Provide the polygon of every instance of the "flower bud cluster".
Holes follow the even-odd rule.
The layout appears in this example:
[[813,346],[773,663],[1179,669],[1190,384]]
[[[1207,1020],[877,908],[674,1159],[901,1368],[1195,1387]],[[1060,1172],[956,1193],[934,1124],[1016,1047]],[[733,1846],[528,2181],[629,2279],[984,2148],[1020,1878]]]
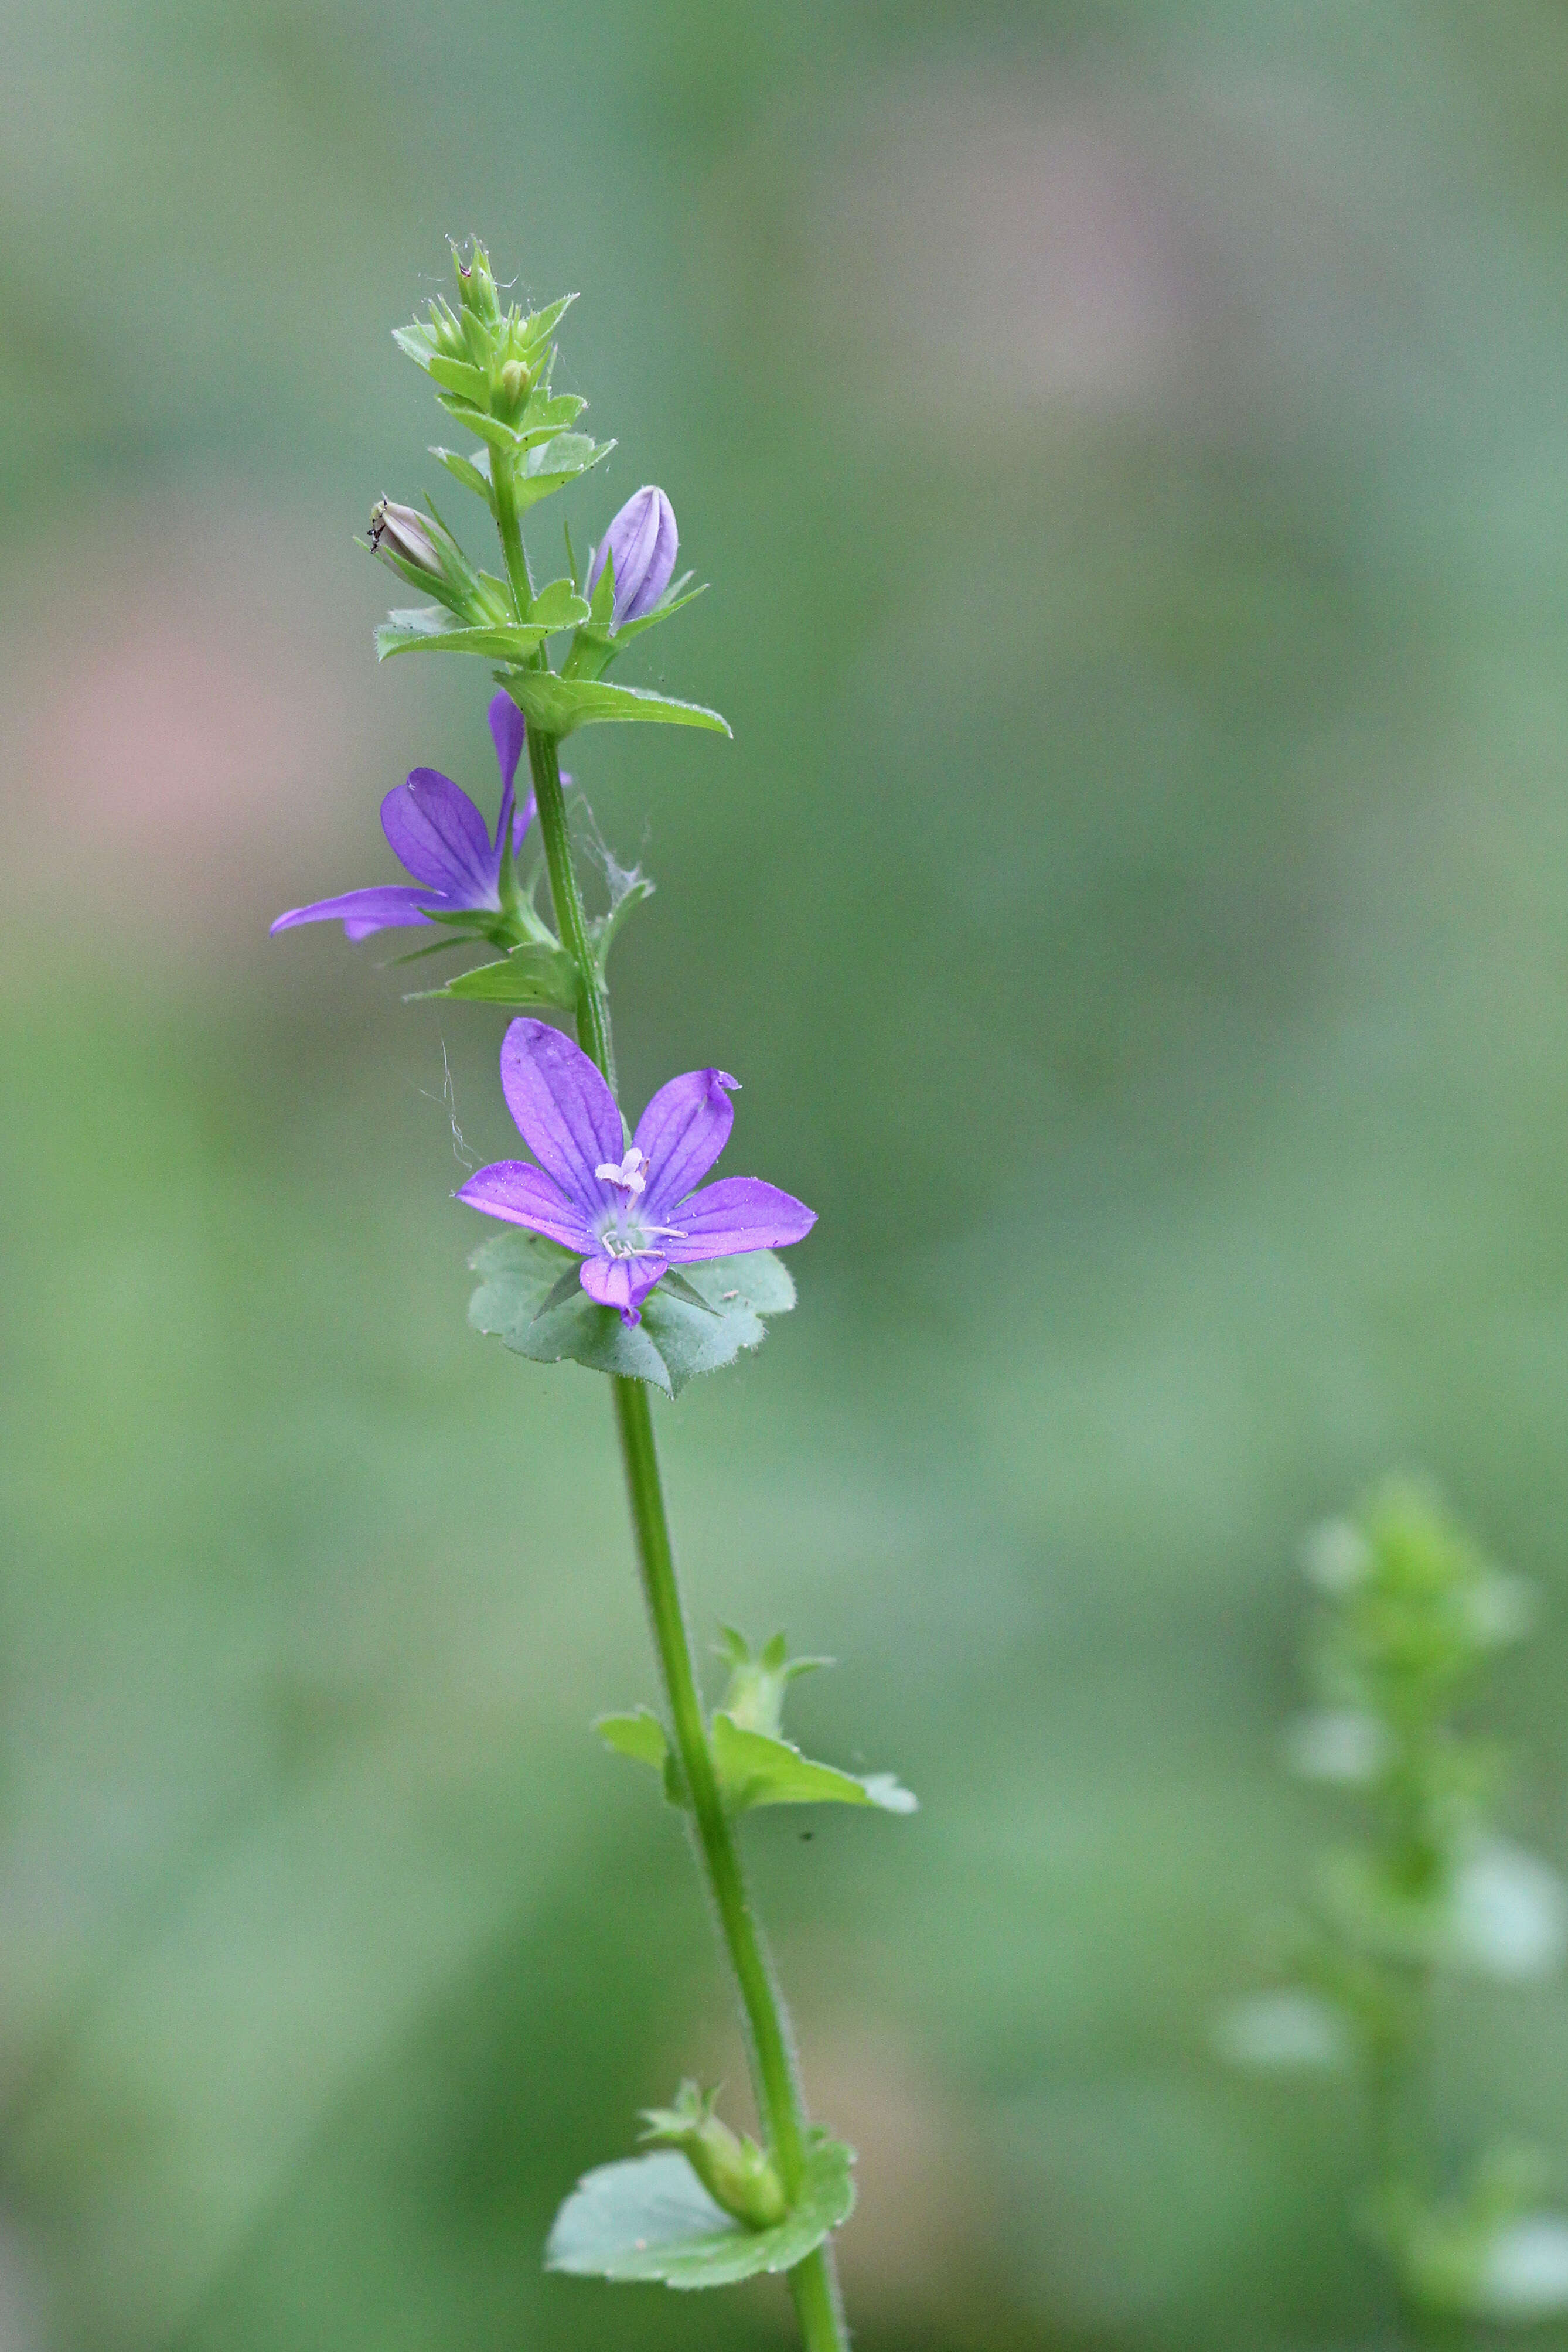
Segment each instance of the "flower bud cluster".
[[447,395],[453,415],[467,411],[516,426],[535,390],[548,380],[552,331],[573,298],[569,295],[538,313],[524,313],[513,303],[503,310],[486,250],[476,239],[466,260],[456,244],[452,248],[456,277],[456,302],[438,296],[428,305],[428,320],[397,331],[397,341]]

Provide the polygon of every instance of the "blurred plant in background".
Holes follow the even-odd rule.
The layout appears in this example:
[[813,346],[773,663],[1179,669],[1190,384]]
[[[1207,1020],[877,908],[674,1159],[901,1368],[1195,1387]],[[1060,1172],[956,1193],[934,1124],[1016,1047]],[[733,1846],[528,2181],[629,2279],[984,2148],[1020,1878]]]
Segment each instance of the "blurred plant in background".
[[1553,1973],[1568,1943],[1568,1906],[1559,1876],[1542,1861],[1502,1839],[1492,1826],[1500,1775],[1498,1752],[1468,1725],[1476,1684],[1496,1653],[1526,1633],[1533,1612],[1530,1586],[1481,1556],[1425,1488],[1391,1483],[1372,1495],[1353,1518],[1321,1524],[1307,1545],[1307,1570],[1322,1598],[1310,1657],[1321,1706],[1290,1726],[1288,1759],[1300,1776],[1360,1792],[1365,1826],[1362,1840],[1321,1858],[1310,1914],[1281,1956],[1301,1981],[1234,2004],[1220,2024],[1220,2047],[1237,2064],[1266,2069],[1324,2068],[1355,2076],[1364,2097],[1371,2147],[1371,2188],[1362,2201],[1361,2224],[1389,2262],[1413,2340],[1454,2321],[1539,2321],[1568,2311],[1568,2214],[1539,2208],[1552,2169],[1532,2153],[1499,2144],[1468,2158],[1468,2179],[1448,2180],[1435,2132],[1433,2096],[1443,1971],[1469,1969],[1510,1986]]

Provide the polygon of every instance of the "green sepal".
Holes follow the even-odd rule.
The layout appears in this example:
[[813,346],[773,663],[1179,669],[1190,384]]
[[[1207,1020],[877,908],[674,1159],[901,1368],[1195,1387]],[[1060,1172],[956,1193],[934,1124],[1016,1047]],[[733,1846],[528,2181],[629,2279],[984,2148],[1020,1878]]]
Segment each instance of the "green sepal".
[[669,588],[653,610],[639,618],[611,627],[608,613],[601,613],[598,591],[604,586],[605,573],[601,573],[589,619],[579,629],[563,669],[565,677],[598,679],[612,658],[642,634],[665,620],[706,592],[707,583],[688,590],[686,583],[692,576],[689,572]]
[[563,950],[526,941],[514,948],[500,961],[481,964],[455,976],[441,988],[418,992],[408,1000],[451,999],[504,1006],[563,1009],[574,1005],[578,991],[575,966]]
[[743,1349],[758,1348],[766,1335],[765,1318],[790,1310],[796,1301],[793,1278],[773,1252],[760,1251],[686,1267],[685,1276],[707,1304],[700,1310],[658,1285],[644,1302],[640,1323],[627,1328],[616,1310],[593,1302],[574,1278],[580,1261],[544,1237],[514,1228],[484,1244],[469,1262],[481,1279],[469,1306],[469,1321],[477,1329],[500,1338],[507,1348],[539,1362],[574,1360],[591,1370],[642,1380],[676,1397],[694,1377],[729,1365]]
[[644,721],[687,725],[731,734],[728,722],[717,711],[639,689],[558,676],[547,671],[530,670],[508,676],[503,681],[532,725],[560,740],[587,724]]
[[832,1664],[835,1661],[820,1656],[788,1657],[784,1634],[777,1633],[755,1653],[736,1628],[723,1625],[719,1653],[731,1669],[721,1706],[736,1727],[776,1738],[782,1736],[783,1706],[789,1685],[803,1675]]
[[451,628],[451,615],[439,605],[392,611],[374,633],[378,661],[409,650],[454,651],[510,662],[521,662],[533,653],[543,641],[549,631],[533,624],[493,624]]
[[611,903],[606,914],[591,919],[588,926],[593,952],[602,979],[606,973],[610,953],[626,916],[655,893],[656,884],[637,869],[626,871],[612,865],[610,870]]
[[546,2246],[545,2266],[557,2272],[623,2281],[660,2281],[679,2290],[723,2286],[760,2273],[792,2270],[848,2219],[854,2208],[853,2150],[815,2129],[807,2137],[805,2176],[795,2207],[784,2221],[767,2229],[754,2230],[724,2212],[698,2180],[684,2155],[665,2151],[605,2165],[585,2175],[558,2212]]
[[674,2104],[668,2107],[643,2110],[642,2142],[680,2150],[704,2189],[725,2212],[757,2232],[774,2227],[788,2218],[790,2208],[781,2180],[768,2152],[751,2137],[737,2135],[714,2113],[718,2094],[687,2079],[680,2084]]
[[543,626],[550,634],[563,628],[576,626],[587,614],[588,607],[570,579],[561,578],[544,584],[534,595],[529,607],[530,625]]

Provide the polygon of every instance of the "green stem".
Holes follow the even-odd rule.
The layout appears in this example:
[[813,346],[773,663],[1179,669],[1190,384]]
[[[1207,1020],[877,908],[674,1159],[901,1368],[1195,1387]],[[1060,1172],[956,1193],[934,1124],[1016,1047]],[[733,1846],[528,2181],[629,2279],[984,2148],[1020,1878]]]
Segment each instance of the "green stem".
[[532,587],[518,511],[512,462],[499,451],[491,451],[491,472],[495,515],[505,555],[508,574],[519,621],[526,621],[532,603]]
[[588,934],[586,919],[572,858],[556,740],[530,725],[527,730],[527,742],[540,827],[544,845],[555,915],[562,942],[576,967],[578,981],[576,1017],[579,1042],[605,1076],[614,1092],[616,1081],[606,993]]
[[[639,1381],[615,1377],[612,1385],[644,1593],[656,1640],[679,1763],[691,1801],[700,1851],[744,2012],[757,2109],[786,2195],[793,2204],[804,2185],[805,2149],[805,2109],[785,2015],[751,1903],[733,1828],[721,1795],[682,1607],[664,1503],[647,1389]],[[615,1089],[615,1064],[607,998],[593,950],[572,856],[556,740],[531,725],[526,731],[530,762],[559,933],[578,971],[577,1040]],[[806,2352],[847,2352],[848,2342],[831,2250],[826,2242],[787,2273]],[[496,512],[520,619],[532,595],[509,467],[495,464]]]
[[[785,2194],[794,2203],[803,2186],[805,2155],[804,2106],[784,2011],[749,1895],[731,1822],[720,1790],[680,1600],[664,1504],[646,1383],[617,1376],[612,1383],[645,1597],[655,1637],[679,1765],[691,1804],[698,1843],[745,2014],[754,2092]],[[847,2342],[831,2256],[825,2244],[788,2274],[807,2352],[841,2352]]]

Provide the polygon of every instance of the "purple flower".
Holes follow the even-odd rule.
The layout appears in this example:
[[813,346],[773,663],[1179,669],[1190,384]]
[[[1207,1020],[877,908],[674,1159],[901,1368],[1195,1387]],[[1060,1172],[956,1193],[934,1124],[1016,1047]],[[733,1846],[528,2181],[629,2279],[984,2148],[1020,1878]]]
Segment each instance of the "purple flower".
[[272,932],[314,921],[342,919],[348,940],[357,940],[385,928],[424,924],[427,911],[500,913],[501,862],[510,827],[513,852],[521,845],[535,811],[531,794],[521,811],[514,807],[514,780],[525,738],[524,718],[510,697],[502,691],[492,698],[488,712],[502,782],[502,795],[493,840],[479,808],[451,779],[429,768],[417,768],[383,801],[381,815],[385,836],[406,870],[417,877],[416,884],[361,888],[284,913],[269,927]]
[[673,573],[679,539],[673,509],[666,494],[655,486],[643,486],[628,499],[613,520],[590,562],[587,589],[590,598],[601,574],[607,553],[614,556],[614,598],[612,627],[645,617],[661,599]]
[[519,1018],[507,1029],[500,1057],[501,1086],[511,1115],[539,1164],[506,1160],[479,1169],[455,1197],[486,1213],[535,1231],[582,1257],[581,1286],[596,1303],[616,1307],[627,1326],[638,1323],[643,1300],[670,1266],[784,1245],[804,1239],[816,1213],[771,1184],[751,1178],[729,1178],[693,1191],[724,1147],[734,1118],[728,1093],[739,1083],[722,1070],[702,1069],[674,1078],[654,1095],[627,1148],[619,1108],[595,1065],[563,1033],[535,1019]]

